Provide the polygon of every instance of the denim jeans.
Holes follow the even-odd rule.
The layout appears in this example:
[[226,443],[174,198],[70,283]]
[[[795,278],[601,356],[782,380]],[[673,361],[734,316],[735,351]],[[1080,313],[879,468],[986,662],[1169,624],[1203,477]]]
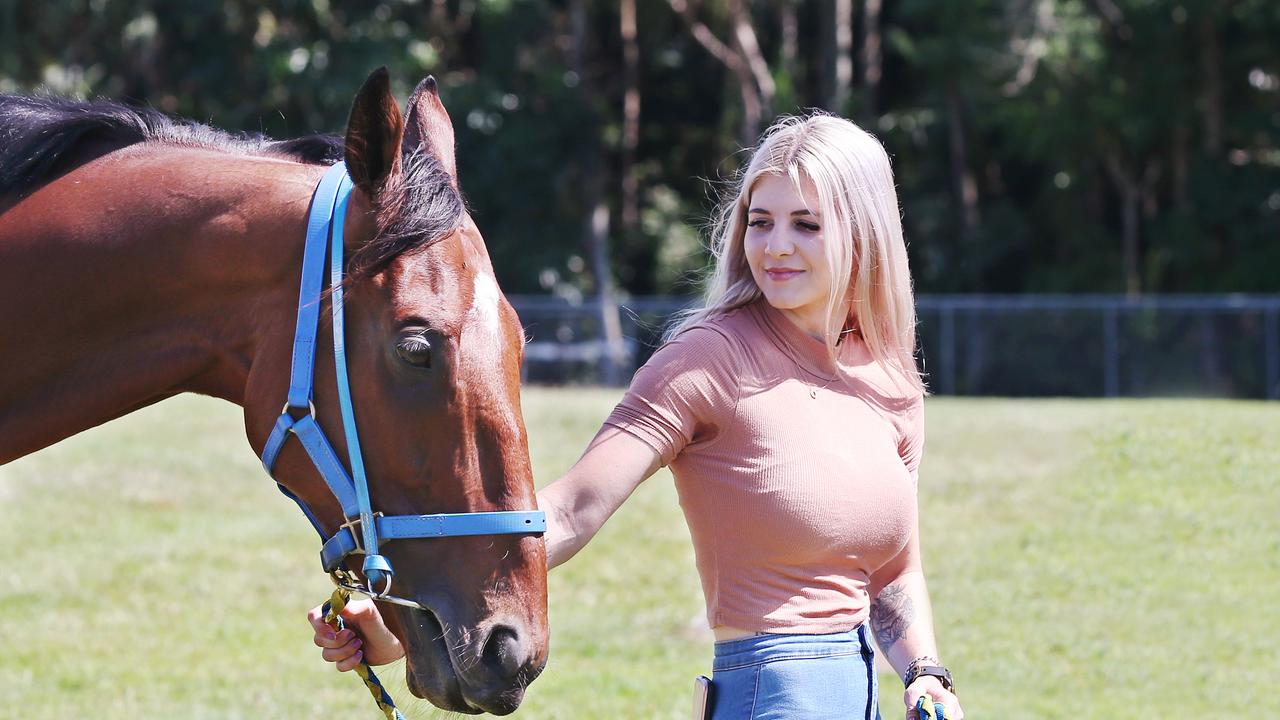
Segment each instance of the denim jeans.
[[874,653],[865,623],[854,630],[831,634],[807,635],[762,634],[740,639],[716,643],[714,652],[712,720],[880,720]]

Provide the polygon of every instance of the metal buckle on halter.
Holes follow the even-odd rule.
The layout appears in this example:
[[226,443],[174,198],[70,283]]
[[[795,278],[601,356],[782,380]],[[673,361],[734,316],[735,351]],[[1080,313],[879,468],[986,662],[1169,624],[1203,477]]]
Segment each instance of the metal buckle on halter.
[[388,574],[383,587],[381,591],[375,590],[372,586],[372,581],[366,579],[367,594],[375,599],[390,599],[389,593],[393,580],[393,576]]
[[364,594],[364,590],[357,584],[359,579],[354,573],[349,570],[340,568],[329,573],[329,576],[336,586]]
[[384,593],[380,595],[372,594],[367,587],[360,585],[360,578],[354,573],[345,569],[339,569],[330,573],[330,578],[336,586],[352,592],[367,596],[377,601],[395,604],[423,611],[430,612],[426,607],[417,602],[396,596]]
[[[338,530],[346,529],[350,534],[355,544],[355,548],[352,553],[366,554],[366,550],[363,545],[363,538],[360,529],[362,523],[361,518],[358,516],[350,519],[340,525]],[[390,597],[388,594],[394,577],[388,574],[383,587],[380,591],[374,588],[370,580],[365,578],[364,588],[358,591],[375,599],[386,599]],[[371,515],[374,519],[376,532],[376,519],[384,516],[383,512],[376,512]],[[354,584],[359,579],[352,573],[347,572]]]
[[[339,526],[339,532],[343,529],[347,529],[350,533],[353,539],[355,546],[354,553],[364,554],[363,539],[359,528],[361,524],[361,517],[358,516],[350,518]],[[375,518],[382,513],[374,513]]]

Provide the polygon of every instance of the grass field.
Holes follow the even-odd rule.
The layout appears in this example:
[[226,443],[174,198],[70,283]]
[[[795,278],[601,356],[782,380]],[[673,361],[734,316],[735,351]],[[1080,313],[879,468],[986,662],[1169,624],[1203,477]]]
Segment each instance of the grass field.
[[[1280,650],[1280,404],[1202,401],[1030,401],[934,399],[928,402],[929,439],[921,481],[925,552],[943,654],[954,672],[970,718],[1274,717]],[[316,536],[294,506],[274,490],[243,438],[238,408],[207,399],[183,396],[0,468],[0,540],[10,555],[0,574],[0,718],[377,718],[377,714],[355,677],[335,673],[319,660],[302,614],[330,591],[318,568]],[[550,576],[552,648],[548,670],[531,688],[517,718],[685,718],[692,677],[709,667],[710,651],[688,539],[667,474],[650,479],[582,554]],[[537,477],[545,484],[572,463],[618,396],[618,391],[527,389],[525,407]],[[900,718],[900,683],[887,671],[881,677],[885,718]],[[443,716],[395,689],[395,666],[382,673],[412,717]]]

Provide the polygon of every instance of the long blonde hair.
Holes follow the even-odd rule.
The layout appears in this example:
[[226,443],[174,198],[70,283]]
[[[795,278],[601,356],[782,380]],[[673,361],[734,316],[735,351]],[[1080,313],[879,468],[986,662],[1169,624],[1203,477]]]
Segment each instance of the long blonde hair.
[[[903,380],[918,393],[926,390],[915,362],[916,314],[898,202],[888,156],[879,141],[849,120],[817,112],[803,117],[783,117],[767,130],[746,169],[737,177],[714,217],[710,247],[713,263],[705,284],[704,307],[683,313],[665,334],[667,339],[714,315],[747,305],[763,296],[751,273],[744,250],[748,206],[753,185],[764,174],[788,176],[799,188],[803,177],[813,182],[819,198],[827,258],[834,278],[851,278],[848,288],[836,280],[827,299],[828,326],[824,338],[834,360],[841,330],[848,325],[858,328],[872,355],[898,381]],[[847,318],[836,312],[851,300],[851,308]]]

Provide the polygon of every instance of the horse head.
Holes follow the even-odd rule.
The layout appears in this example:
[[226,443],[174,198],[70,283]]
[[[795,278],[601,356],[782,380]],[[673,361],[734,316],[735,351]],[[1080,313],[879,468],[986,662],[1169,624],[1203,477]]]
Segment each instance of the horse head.
[[[387,71],[381,68],[369,77],[355,99],[345,136],[345,163],[354,185],[344,226],[347,263],[345,340],[351,391],[373,510],[389,516],[535,509],[531,469],[519,398],[519,370],[524,334],[514,311],[498,288],[482,236],[466,210],[458,188],[452,126],[431,77],[417,86],[402,116],[390,89]],[[540,672],[547,658],[546,559],[541,538],[528,535],[480,536],[397,540],[381,549],[394,568],[394,594],[421,607],[378,603],[389,626],[405,646],[410,691],[440,707],[461,712],[506,714],[519,707],[525,686]],[[345,520],[341,509],[296,443],[282,451],[275,476],[310,508],[324,531],[333,534]],[[315,411],[344,461],[348,457],[333,387],[334,361],[317,351]],[[278,414],[278,397],[246,400],[247,414]],[[323,322],[319,344],[330,342],[333,333]],[[347,565],[359,571],[358,558]]]

